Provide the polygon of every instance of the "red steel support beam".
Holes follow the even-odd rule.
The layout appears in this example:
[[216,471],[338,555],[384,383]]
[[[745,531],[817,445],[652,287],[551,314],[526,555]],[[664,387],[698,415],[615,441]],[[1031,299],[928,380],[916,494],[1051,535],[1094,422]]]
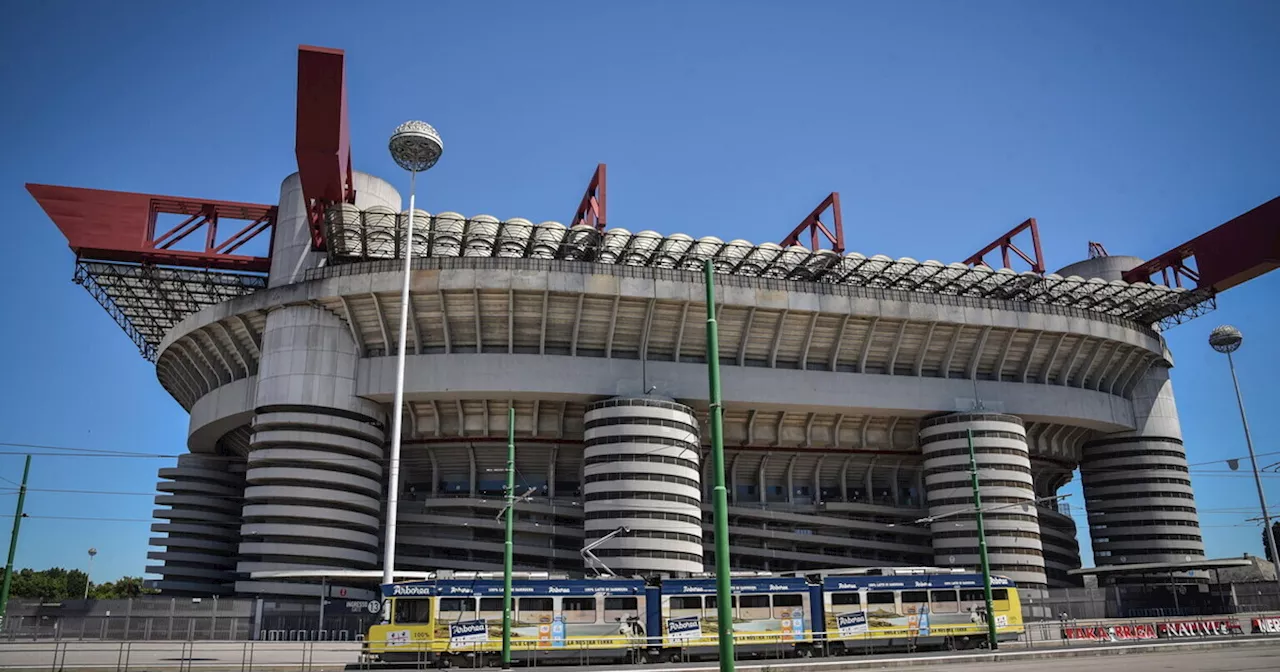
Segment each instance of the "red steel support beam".
[[[990,267],[983,258],[998,247],[1001,251],[1003,267],[1011,268],[1010,250],[1031,266],[1033,272],[1042,275],[1046,272],[1037,223],[1034,218],[1029,218],[992,242],[967,259],[963,263],[971,266],[980,264]],[[1034,254],[1034,260],[1014,244],[1014,238],[1019,234],[1028,229],[1030,230]]]
[[[274,234],[277,206],[34,184],[26,184],[28,190],[67,239],[70,248],[81,258],[87,260],[145,263],[195,268],[266,273],[270,267],[271,258],[232,254],[240,247],[268,230]],[[201,227],[206,227],[203,250],[175,250],[173,246]],[[241,220],[249,223],[219,244],[217,228],[222,220]],[[157,236],[157,217],[162,214],[186,216],[186,220]]]
[[606,164],[599,163],[590,181],[582,199],[570,223],[570,227],[582,224],[592,226],[602,233],[605,229],[607,224],[607,197]]
[[298,65],[295,151],[304,198],[306,202],[313,249],[325,250],[324,229],[324,211],[331,205],[342,202],[354,203],[355,199],[345,83],[344,54],[342,50],[304,45],[298,48]]
[[1102,243],[1093,241],[1089,241],[1088,246],[1088,258],[1090,259],[1109,256],[1107,251]]
[[[1210,288],[1216,292],[1224,291],[1280,267],[1280,196],[1241,215],[1126,272],[1122,278],[1128,282],[1153,282],[1153,276],[1160,275],[1160,284],[1181,287],[1185,278],[1196,288]],[[1194,259],[1194,266],[1187,264]]]
[[[810,238],[810,251],[817,251],[820,247],[819,233],[831,243],[831,250],[839,254],[843,254],[845,250],[839,192],[832,192],[779,244],[784,247],[800,244],[800,236],[807,232]],[[831,210],[833,227],[829,228],[821,220],[821,215],[829,209]]]

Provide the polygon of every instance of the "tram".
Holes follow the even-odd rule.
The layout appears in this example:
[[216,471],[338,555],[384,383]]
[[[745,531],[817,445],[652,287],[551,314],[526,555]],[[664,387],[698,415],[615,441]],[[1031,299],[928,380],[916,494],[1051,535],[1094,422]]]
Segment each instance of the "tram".
[[[993,595],[992,614],[986,614],[981,575],[955,569],[927,568],[841,569],[801,575],[778,575],[760,572],[731,577],[734,647],[744,656],[789,656],[840,655],[895,648],[969,648],[987,641],[987,617],[994,619],[1000,641],[1015,639],[1024,631],[1018,588],[1006,577],[992,576]],[[683,579],[545,577],[513,579],[511,641],[513,660],[652,662],[715,657],[718,649],[718,614],[715,579],[709,576]],[[502,646],[503,582],[488,575],[456,577],[400,582],[382,586],[383,597],[390,602],[390,621],[371,626],[364,642],[365,652],[380,661],[475,665],[496,662]]]

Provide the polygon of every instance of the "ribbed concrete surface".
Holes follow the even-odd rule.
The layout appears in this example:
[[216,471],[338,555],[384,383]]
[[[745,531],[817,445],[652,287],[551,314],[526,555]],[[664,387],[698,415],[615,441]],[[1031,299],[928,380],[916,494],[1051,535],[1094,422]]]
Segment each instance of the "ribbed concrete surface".
[[229,594],[233,587],[242,493],[244,488],[244,462],[240,458],[186,454],[179,457],[176,466],[159,470],[158,494],[154,502],[163,508],[155,510],[154,517],[163,521],[152,525],[151,530],[165,536],[152,538],[149,545],[166,549],[148,552],[147,559],[161,561],[161,565],[147,567],[147,571],[162,576],[156,586],[167,594],[195,596]]
[[938,565],[975,567],[980,564],[969,459],[967,431],[971,431],[978,468],[989,560],[993,572],[1006,576],[1021,585],[1043,588],[1046,584],[1045,565],[1025,432],[1022,420],[1014,415],[976,412],[955,413],[927,419],[921,423],[919,442],[924,455],[925,479],[931,517],[945,516],[931,523],[935,561]]
[[1134,397],[1135,412],[1139,420],[1139,431],[1102,436],[1084,445],[1081,472],[1095,558],[1098,565],[1190,561],[1204,556],[1204,548],[1168,368],[1158,365],[1150,369],[1136,387]]
[[593,552],[612,570],[623,575],[659,573],[677,576],[702,571],[702,518],[700,472],[701,453],[696,415],[687,406],[664,400],[645,398],[616,398],[588,405],[585,415],[583,496],[585,517],[584,544],[620,527],[630,528],[630,533],[611,539]]

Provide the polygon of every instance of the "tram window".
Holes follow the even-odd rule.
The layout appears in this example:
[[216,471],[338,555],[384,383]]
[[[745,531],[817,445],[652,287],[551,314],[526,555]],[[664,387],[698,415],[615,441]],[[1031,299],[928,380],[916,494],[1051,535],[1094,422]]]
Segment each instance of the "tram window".
[[[708,612],[713,612],[717,610],[717,596],[713,595],[710,595],[705,598],[705,607]],[[738,605],[737,595],[731,595],[731,607],[736,609]]]
[[605,598],[604,605],[604,618],[605,622],[612,623],[621,619],[625,619],[639,616],[638,600],[634,597],[611,597]]
[[773,610],[772,617],[783,619],[792,617],[793,613],[803,606],[803,599],[802,595],[796,594],[776,594],[772,596]]
[[431,599],[415,599],[397,598],[395,602],[395,624],[418,624],[430,622]]
[[914,605],[923,604],[928,602],[928,595],[927,591],[903,591],[901,595],[901,603],[905,609],[908,605]]
[[553,599],[548,597],[527,597],[517,599],[517,617],[522,621],[529,623],[549,623],[553,617]]
[[691,617],[695,616],[700,617],[702,614],[702,600],[700,596],[674,596],[670,598],[670,609],[669,618]]
[[439,615],[442,621],[455,621],[468,620],[472,618],[475,604],[473,598],[440,598],[439,603]]
[[992,593],[993,597],[993,609],[997,611],[1006,611],[1010,609],[1009,598],[1007,589],[993,589]]
[[503,598],[497,597],[483,597],[479,599],[479,611],[478,618],[489,620],[492,619],[501,619],[503,612]]
[[955,613],[959,611],[959,607],[958,594],[956,590],[935,590],[930,592],[931,600],[931,612],[936,613]]
[[739,598],[739,610],[738,617],[747,620],[752,620],[770,618],[770,601],[768,595],[744,595]]
[[985,602],[984,590],[967,589],[961,591],[961,602]]
[[831,596],[832,605],[843,605],[861,606],[861,601],[860,594],[856,592],[848,592],[846,593],[833,593]]
[[894,605],[896,600],[894,592],[868,592],[866,596],[869,609],[873,605]]
[[596,602],[595,598],[577,597],[567,597],[562,599],[562,615],[566,623],[596,623]]

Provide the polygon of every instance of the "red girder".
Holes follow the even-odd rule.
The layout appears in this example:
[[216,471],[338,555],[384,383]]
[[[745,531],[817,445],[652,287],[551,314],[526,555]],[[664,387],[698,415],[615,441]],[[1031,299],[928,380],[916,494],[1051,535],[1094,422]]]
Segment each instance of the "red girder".
[[[810,251],[817,251],[820,247],[820,232],[831,244],[831,250],[841,255],[845,252],[840,199],[838,192],[832,192],[779,244],[784,247],[800,244],[800,236],[807,231],[810,237]],[[827,209],[831,209],[834,232],[821,221],[821,216]]]
[[298,71],[295,151],[304,198],[306,202],[313,249],[325,250],[324,229],[324,212],[330,205],[341,202],[354,203],[355,199],[345,83],[344,54],[343,50],[303,45],[298,49]]
[[[983,258],[998,247],[1001,251],[1003,267],[1010,268],[1010,251],[1014,252],[1020,258],[1031,266],[1031,270],[1035,273],[1043,275],[1045,271],[1044,259],[1042,251],[1037,222],[1034,218],[1029,218],[977,252],[962,263],[969,265],[981,264],[990,267]],[[1030,230],[1034,254],[1034,259],[1029,256],[1016,246],[1013,241],[1016,236],[1028,229]]]
[[599,163],[590,181],[579,206],[570,223],[570,227],[581,224],[590,225],[602,232],[605,230],[607,221],[607,197],[606,164]]
[[[66,238],[70,247],[80,259],[88,260],[145,263],[185,267],[253,272],[269,272],[271,258],[232,254],[241,246],[275,226],[277,206],[36,184],[26,184],[27,189]],[[204,251],[174,250],[173,246],[201,227],[205,227]],[[244,220],[248,224],[219,243],[216,229],[222,220]],[[188,219],[157,236],[156,227],[158,214],[186,215]]]
[[[1126,272],[1122,278],[1129,282],[1152,282],[1153,276],[1160,274],[1162,284],[1169,286],[1171,277],[1175,286],[1181,287],[1184,278],[1193,283],[1195,288],[1210,288],[1216,292],[1224,291],[1280,267],[1280,196],[1242,214],[1225,223]],[[1192,258],[1195,262],[1193,267],[1186,263]]]
[[1088,258],[1091,259],[1109,256],[1106,249],[1102,243],[1093,241],[1088,241]]

